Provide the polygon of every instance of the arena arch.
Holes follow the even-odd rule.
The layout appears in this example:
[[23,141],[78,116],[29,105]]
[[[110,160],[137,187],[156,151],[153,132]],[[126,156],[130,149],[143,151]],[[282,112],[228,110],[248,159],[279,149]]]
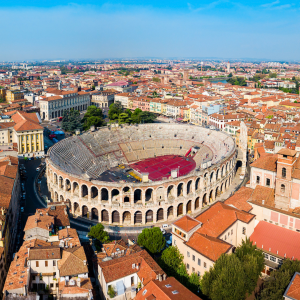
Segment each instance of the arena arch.
[[109,215],[107,210],[105,209],[104,208],[101,212],[101,221],[104,222],[109,222]]
[[113,189],[111,193],[111,199],[113,200],[120,194],[118,189]]
[[177,187],[177,197],[183,196],[183,190],[184,192],[183,187],[183,183],[179,183]]
[[92,186],[90,190],[91,198],[92,199],[98,198],[98,188],[94,186]]
[[192,200],[189,200],[186,205],[186,212],[187,214],[192,212]]
[[152,188],[148,188],[145,193],[145,198],[146,202],[154,200],[153,199],[153,190]]
[[156,198],[159,202],[160,201],[164,200],[164,187],[158,187],[156,190]]
[[66,199],[65,204],[66,202],[66,204],[70,211],[71,209],[71,203],[70,199]]
[[209,194],[209,203],[213,202],[214,201],[214,197],[213,190],[211,190]]
[[175,189],[174,185],[170,185],[169,187],[168,185],[167,194],[167,198],[169,199],[173,199],[175,196]]
[[153,211],[152,210],[148,210],[146,213],[146,218],[145,222],[148,223],[153,222]]
[[141,224],[142,222],[142,212],[140,211],[136,211],[134,215],[134,224]]
[[213,170],[210,175],[210,183],[212,183],[213,182],[214,172]]
[[195,210],[199,208],[200,204],[200,199],[198,196],[195,201],[194,208]]
[[71,191],[71,183],[69,179],[66,179],[65,182],[66,187],[66,191]]
[[131,224],[131,213],[129,211],[125,211],[123,214],[123,224]]
[[58,185],[58,177],[56,173],[54,173],[54,184],[57,185]]
[[113,211],[112,214],[112,223],[120,223],[120,215],[118,211]]
[[84,183],[81,187],[81,197],[83,198],[87,198],[88,196],[88,188]]
[[58,194],[55,190],[55,202],[58,202]]
[[88,207],[84,205],[82,207],[82,217],[86,217],[87,219],[88,215]]
[[141,189],[135,189],[134,192],[134,203],[136,203],[142,200],[142,193]]
[[187,194],[188,196],[191,192],[192,194],[192,180],[190,180],[189,182],[188,180],[187,187]]
[[63,195],[60,195],[59,201],[62,202],[64,201],[64,199]]
[[178,204],[177,209],[177,216],[179,216],[183,214],[183,203],[179,203],[181,204]]
[[219,178],[219,176],[220,172],[219,169],[217,169],[216,174],[216,182]]
[[126,186],[123,188],[123,193],[130,193],[130,187]]
[[195,182],[195,189],[197,192],[200,187],[200,177],[198,177]]
[[203,196],[202,205],[203,207],[207,205],[208,203],[207,194],[206,192]]
[[77,182],[73,182],[73,195],[78,196],[79,196],[79,186]]
[[107,189],[106,188],[102,188],[101,191],[101,200],[104,201],[108,201],[109,199],[109,194]]
[[92,220],[94,220],[98,221],[99,220],[98,209],[96,208],[92,208],[91,212],[92,216]]
[[59,180],[58,181],[59,185],[58,185],[60,189],[63,189],[64,187],[63,181],[64,183],[63,178],[62,176],[59,176]]
[[164,212],[163,208],[161,208],[157,210],[157,216],[156,221],[163,221],[164,219]]
[[174,210],[173,206],[170,206],[167,211],[167,219],[175,217],[174,216]]
[[80,207],[78,203],[76,202],[75,201],[73,205],[74,213],[75,214],[80,214]]

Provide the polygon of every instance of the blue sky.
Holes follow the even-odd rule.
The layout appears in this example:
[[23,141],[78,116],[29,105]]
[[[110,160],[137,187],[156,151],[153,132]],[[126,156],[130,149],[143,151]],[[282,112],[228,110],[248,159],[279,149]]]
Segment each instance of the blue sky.
[[0,61],[15,60],[56,59],[91,59],[133,57],[158,57],[162,58],[187,57],[250,58],[280,60],[300,60],[300,1],[275,0],[231,1],[227,0],[207,1],[154,0],[150,1],[114,0],[109,2],[92,0],[82,1],[66,1],[8,0],[0,2],[0,20],[1,34]]

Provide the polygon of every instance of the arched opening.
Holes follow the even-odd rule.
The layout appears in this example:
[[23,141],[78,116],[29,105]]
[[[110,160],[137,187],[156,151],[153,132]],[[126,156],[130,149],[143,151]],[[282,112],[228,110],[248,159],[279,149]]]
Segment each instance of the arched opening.
[[131,222],[131,215],[129,211],[125,211],[123,214],[123,223],[126,224],[130,224]]
[[59,193],[55,192],[55,202],[58,202],[58,194]]
[[236,166],[236,172],[238,172],[239,168],[242,167],[242,161],[238,160]]
[[79,186],[77,182],[74,182],[73,185],[73,194],[77,196],[79,196]]
[[167,211],[167,218],[168,220],[173,218],[174,212],[173,213],[173,209],[174,211],[173,206],[170,206]]
[[200,204],[200,200],[198,196],[195,201],[195,207],[194,205],[195,209],[195,210],[199,208]]
[[134,203],[138,203],[137,202],[142,200],[141,196],[142,196],[141,190],[140,189],[136,189],[134,192]]
[[156,197],[157,201],[161,201],[164,200],[164,189],[163,187],[159,187],[156,191]]
[[146,190],[145,197],[146,203],[148,201],[152,201],[153,199],[153,190],[149,188],[149,189]]
[[58,185],[58,178],[56,173],[54,173],[54,184],[57,185]]
[[177,187],[177,197],[183,196],[183,183],[180,183]]
[[126,186],[126,187],[123,188],[123,193],[130,193],[130,188]]
[[112,214],[112,223],[120,223],[120,216],[118,211],[114,211]]
[[281,193],[285,193],[285,185],[283,184],[281,184]]
[[282,178],[286,178],[286,169],[284,166],[282,169]]
[[197,178],[195,184],[195,190],[197,191],[200,187],[200,178]]
[[177,216],[179,216],[183,214],[183,205],[184,204],[180,203],[177,208]]
[[192,211],[192,202],[190,199],[186,205],[186,211],[187,213],[191,213]]
[[221,171],[221,175],[223,178],[225,174],[224,173],[224,166],[223,164]]
[[220,179],[219,178],[219,168],[216,173],[216,180]]
[[205,193],[203,197],[202,205],[203,207],[207,205],[208,203],[207,197],[207,193]]
[[69,179],[66,179],[65,183],[66,185],[66,191],[71,191],[71,184]]
[[92,219],[98,221],[99,219],[98,213],[98,209],[97,208],[93,208],[92,211]]
[[81,188],[81,197],[83,198],[87,198],[88,196],[88,187],[86,185],[82,185]]
[[213,181],[214,173],[213,171],[210,175],[210,183]]
[[228,186],[228,178],[225,183],[225,190],[227,190]]
[[101,214],[101,218],[102,222],[109,222],[109,215],[107,210],[102,210]]
[[62,202],[64,201],[64,199],[63,195],[60,195],[60,197],[59,201]]
[[211,190],[209,196],[209,201],[210,203],[213,202],[213,190]]
[[127,196],[125,196],[124,199],[124,203],[130,203],[130,198]]
[[101,200],[104,201],[108,201],[108,194],[109,196],[108,191],[106,188],[102,188],[101,191]]
[[220,189],[218,186],[215,191],[215,199],[219,196],[221,195]]
[[164,212],[162,208],[160,208],[159,210],[158,208],[157,215],[157,221],[163,221],[164,219]]
[[154,222],[153,221],[153,211],[152,210],[148,210],[146,213],[146,223]]
[[71,209],[71,203],[70,199],[66,199],[66,202],[65,200],[66,205],[69,209],[70,211]]
[[189,195],[192,191],[192,187],[191,189],[192,185],[192,180],[190,180],[187,185],[187,195]]
[[119,190],[115,189],[113,189],[111,193],[112,197],[112,201],[116,200],[116,198],[119,194]]
[[167,192],[167,198],[169,199],[173,199],[175,197],[174,193],[175,187],[174,189],[174,185],[172,185],[168,187]]
[[88,217],[88,207],[84,205],[83,207],[82,205],[82,217]]
[[142,213],[141,211],[137,211],[136,213],[135,211],[134,218],[134,223],[137,224],[141,224],[142,222]]
[[74,213],[80,214],[78,213],[80,213],[80,209],[79,204],[75,202],[74,205]]
[[63,183],[63,179],[60,175],[59,177],[59,188],[62,189],[63,189],[64,185]]
[[92,185],[91,192],[91,198],[94,199],[98,197],[98,188],[97,188],[93,186]]

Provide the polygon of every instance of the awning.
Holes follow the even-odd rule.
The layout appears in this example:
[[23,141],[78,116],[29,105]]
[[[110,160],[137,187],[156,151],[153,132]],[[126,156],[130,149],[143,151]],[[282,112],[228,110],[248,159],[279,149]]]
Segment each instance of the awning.
[[125,293],[125,288],[122,280],[117,282],[116,283],[117,294],[120,295],[121,295]]

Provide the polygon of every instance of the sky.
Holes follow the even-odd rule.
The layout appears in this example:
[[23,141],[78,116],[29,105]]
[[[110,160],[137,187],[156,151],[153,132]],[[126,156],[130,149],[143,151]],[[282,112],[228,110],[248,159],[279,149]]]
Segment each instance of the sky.
[[181,0],[125,0],[98,1],[94,0],[47,1],[41,0],[1,0],[0,5],[0,26],[1,30],[0,49],[0,61],[15,61],[65,59],[146,58],[183,58],[258,59],[300,61],[300,1],[290,2],[290,0],[242,0],[238,1],[222,0],[211,1]]

